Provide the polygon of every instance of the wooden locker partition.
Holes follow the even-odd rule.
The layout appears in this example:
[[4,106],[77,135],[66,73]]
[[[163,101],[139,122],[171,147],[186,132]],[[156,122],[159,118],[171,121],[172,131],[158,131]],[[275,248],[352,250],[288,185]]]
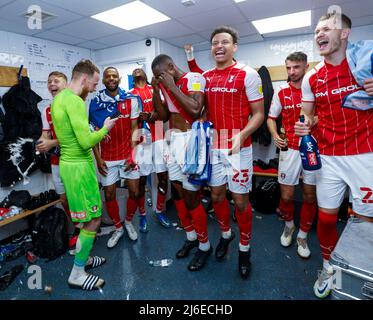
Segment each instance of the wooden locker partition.
[[[17,76],[19,71],[19,67],[0,66],[0,87],[10,87],[18,83]],[[27,69],[23,67],[22,72],[22,76],[27,76]]]

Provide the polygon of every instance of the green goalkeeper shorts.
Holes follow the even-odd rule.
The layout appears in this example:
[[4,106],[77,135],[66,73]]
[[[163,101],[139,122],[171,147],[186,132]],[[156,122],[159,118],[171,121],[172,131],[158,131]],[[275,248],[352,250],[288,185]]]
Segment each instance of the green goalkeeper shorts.
[[102,204],[96,172],[93,161],[77,162],[68,162],[60,161],[60,173],[61,179],[64,185],[72,220],[74,222],[88,222],[95,218],[100,217],[102,212]]

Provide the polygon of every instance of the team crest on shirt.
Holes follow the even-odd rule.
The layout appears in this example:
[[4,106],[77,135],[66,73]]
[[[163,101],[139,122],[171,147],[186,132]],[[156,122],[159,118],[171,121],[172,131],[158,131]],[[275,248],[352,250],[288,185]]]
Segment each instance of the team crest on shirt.
[[258,88],[259,95],[260,93],[262,96],[263,92],[262,86],[261,84]]
[[93,205],[91,209],[93,213],[96,213],[98,211],[98,207],[99,206],[95,205],[94,206]]
[[280,176],[283,181],[286,177],[286,174],[282,172],[280,175]]
[[232,83],[234,78],[236,77],[233,75],[229,77],[231,78],[228,79],[228,83]]

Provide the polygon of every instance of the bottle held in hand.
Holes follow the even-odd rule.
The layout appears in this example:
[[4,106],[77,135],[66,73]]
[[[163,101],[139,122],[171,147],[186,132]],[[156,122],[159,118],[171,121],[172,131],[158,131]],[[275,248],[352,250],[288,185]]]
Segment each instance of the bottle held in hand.
[[[309,135],[304,136],[300,139],[300,143],[299,148],[303,168],[306,170],[312,171],[313,170],[317,170],[321,168],[321,160],[317,143],[313,136],[311,134],[307,134]],[[300,122],[304,123],[305,120],[304,115],[300,115]]]
[[280,136],[281,139],[284,140],[286,145],[279,150],[283,151],[287,151],[288,149],[288,140],[286,136],[285,129],[282,127],[281,127],[279,136]]

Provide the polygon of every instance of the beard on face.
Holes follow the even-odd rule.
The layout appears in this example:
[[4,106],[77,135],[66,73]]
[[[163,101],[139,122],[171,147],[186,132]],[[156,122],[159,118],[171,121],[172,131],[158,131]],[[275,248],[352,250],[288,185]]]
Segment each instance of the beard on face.
[[116,85],[109,85],[111,84],[105,85],[106,89],[110,92],[113,92],[117,90],[119,86],[119,83],[114,84]]

